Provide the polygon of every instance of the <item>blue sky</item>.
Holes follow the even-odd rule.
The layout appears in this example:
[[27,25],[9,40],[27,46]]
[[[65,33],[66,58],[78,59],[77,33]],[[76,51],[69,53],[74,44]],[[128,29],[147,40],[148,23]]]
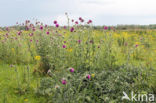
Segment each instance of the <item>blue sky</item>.
[[32,20],[34,18],[39,20],[46,24],[52,24],[54,20],[58,20],[60,25],[64,25],[68,22],[65,16],[65,12],[68,12],[70,18],[73,19],[77,20],[79,18],[77,17],[82,17],[86,20],[91,19],[93,20],[94,25],[107,25],[128,24],[156,24],[156,8],[155,3],[156,5],[156,0],[0,0],[0,11],[1,9],[0,16],[0,26],[8,26],[16,24],[16,22],[22,23],[24,20],[28,19]]

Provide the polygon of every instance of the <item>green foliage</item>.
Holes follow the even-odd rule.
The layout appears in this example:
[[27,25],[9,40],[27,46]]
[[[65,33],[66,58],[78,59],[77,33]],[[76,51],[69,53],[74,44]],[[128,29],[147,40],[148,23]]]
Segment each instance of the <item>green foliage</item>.
[[[37,88],[37,94],[44,96],[46,96],[47,100],[47,102],[52,103],[53,101],[58,102],[58,103],[62,101],[63,103],[70,102],[78,102],[82,103],[84,102],[91,103],[89,102],[95,103],[110,102],[114,101],[115,103],[120,102],[123,95],[122,91],[129,93],[132,91],[138,92],[146,90],[146,92],[150,92],[151,94],[152,90],[149,87],[147,82],[146,81],[148,78],[144,71],[139,70],[144,68],[137,68],[131,65],[129,69],[124,66],[121,67],[115,70],[94,71],[91,72],[95,74],[95,77],[91,77],[91,79],[86,78],[87,74],[90,74],[87,72],[81,73],[77,72],[71,73],[69,71],[65,70],[61,72],[56,74],[57,73],[54,74],[50,77],[43,78],[40,83],[40,87]],[[61,78],[66,78],[67,82],[67,84],[65,85],[61,84]],[[139,73],[140,74],[144,74],[144,76],[145,77],[141,79]],[[139,88],[139,86],[141,87],[143,88]],[[134,79],[138,78],[137,79],[137,80]],[[141,80],[139,81],[140,78]],[[140,84],[137,83],[139,82]]]

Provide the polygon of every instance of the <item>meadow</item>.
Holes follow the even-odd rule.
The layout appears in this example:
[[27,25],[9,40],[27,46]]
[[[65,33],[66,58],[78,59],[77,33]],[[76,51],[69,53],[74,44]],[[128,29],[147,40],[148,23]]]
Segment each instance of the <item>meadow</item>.
[[38,21],[34,24],[27,20],[21,25],[17,24],[16,28],[14,27],[7,27],[0,30],[0,103],[131,103],[131,101],[121,100],[124,91],[130,95],[131,91],[144,94],[149,93],[156,94],[156,80],[155,78],[156,74],[155,70],[156,64],[156,31],[152,29],[132,30],[118,30],[114,27],[109,27],[105,26],[96,30],[93,25],[92,20],[84,21],[84,19],[80,17],[77,21],[71,20],[71,25],[64,26],[60,26],[58,21],[54,21],[52,27],[39,22]]

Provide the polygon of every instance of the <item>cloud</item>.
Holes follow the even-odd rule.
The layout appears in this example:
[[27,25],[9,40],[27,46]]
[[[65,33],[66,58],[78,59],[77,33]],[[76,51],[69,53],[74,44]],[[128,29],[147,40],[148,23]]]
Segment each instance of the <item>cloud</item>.
[[156,13],[155,14],[156,8],[156,0],[0,0],[1,7],[0,5],[1,12],[0,21],[1,22],[0,26],[3,25],[12,25],[17,21],[21,21],[25,19],[33,18],[34,17],[46,23],[52,23],[51,21],[55,20],[55,19],[59,20],[62,25],[66,24],[66,18],[64,14],[66,12],[68,12],[70,17],[76,19],[81,16],[85,18],[86,20],[91,19],[93,20],[95,25],[102,25],[107,24],[111,25],[122,24],[122,23],[126,24],[139,24],[137,23],[144,24],[148,24],[155,23]]

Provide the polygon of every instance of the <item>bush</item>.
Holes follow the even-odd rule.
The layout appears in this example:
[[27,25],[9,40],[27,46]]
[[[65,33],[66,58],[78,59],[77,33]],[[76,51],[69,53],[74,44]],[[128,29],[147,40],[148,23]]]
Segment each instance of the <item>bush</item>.
[[[129,93],[132,91],[137,92],[141,92],[145,90],[146,90],[151,93],[153,91],[149,87],[146,81],[148,79],[145,75],[140,81],[136,81],[135,78],[139,78],[140,74],[140,73],[144,74],[144,71],[140,72],[140,68],[136,68],[133,66],[130,67],[132,68],[128,68],[124,66],[121,67],[115,70],[108,70],[108,69],[101,71],[92,71],[81,73],[77,71],[76,71],[72,73],[67,70],[61,70],[60,72],[54,73],[51,74],[52,77],[44,78],[41,80],[40,87],[37,88],[37,94],[44,96],[46,96],[47,100],[48,103],[52,103],[54,101],[59,103],[60,102],[66,103],[73,102],[73,103],[80,102],[85,103],[83,102],[92,103],[113,102],[118,103],[116,102],[121,102],[121,99],[123,95],[123,91]],[[62,78],[66,79],[67,84],[65,84],[65,85],[61,83]],[[87,77],[88,73],[89,75],[90,73],[91,77],[89,80]],[[138,88],[140,86],[143,88]]]

